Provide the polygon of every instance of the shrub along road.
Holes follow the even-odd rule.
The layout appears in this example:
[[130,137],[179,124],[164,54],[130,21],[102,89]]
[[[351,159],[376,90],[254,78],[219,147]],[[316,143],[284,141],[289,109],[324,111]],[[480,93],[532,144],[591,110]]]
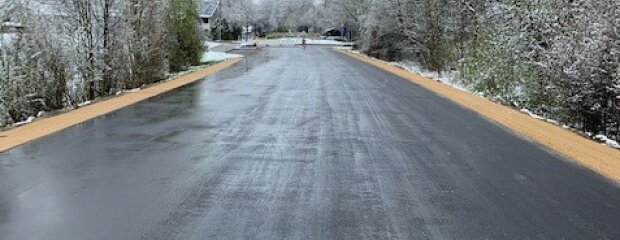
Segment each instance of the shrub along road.
[[620,239],[620,190],[615,183],[551,153],[462,107],[404,79],[326,48],[267,48],[241,63],[208,78],[15,148],[0,155],[0,239],[527,239]]

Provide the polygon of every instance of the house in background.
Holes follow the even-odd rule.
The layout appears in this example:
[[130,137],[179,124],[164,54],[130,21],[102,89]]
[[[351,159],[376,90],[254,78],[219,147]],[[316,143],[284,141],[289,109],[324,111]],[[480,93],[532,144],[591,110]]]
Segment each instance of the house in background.
[[207,32],[207,35],[210,39],[212,35],[213,36],[212,32],[214,29],[219,27],[220,11],[219,9],[220,5],[220,1],[208,0],[203,0],[201,6],[200,12],[200,17],[202,21],[202,26],[203,30]]
[[24,30],[24,26],[20,23],[8,21],[4,22],[3,21],[0,25],[0,34],[5,33],[20,33]]

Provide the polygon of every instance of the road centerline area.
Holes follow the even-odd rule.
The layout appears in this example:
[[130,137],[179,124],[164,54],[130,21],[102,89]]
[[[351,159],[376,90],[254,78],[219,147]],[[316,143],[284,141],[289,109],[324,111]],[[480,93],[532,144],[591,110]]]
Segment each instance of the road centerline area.
[[238,64],[200,81],[34,141],[0,154],[0,239],[530,239],[620,239],[620,189],[611,182],[552,154],[469,111],[423,88],[375,67],[321,47],[301,48],[265,48],[247,58],[247,62]]

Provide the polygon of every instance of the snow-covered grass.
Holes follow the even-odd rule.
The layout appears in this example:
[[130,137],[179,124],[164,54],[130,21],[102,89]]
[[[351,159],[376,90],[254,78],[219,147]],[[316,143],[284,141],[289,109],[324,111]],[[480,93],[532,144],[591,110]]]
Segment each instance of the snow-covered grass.
[[93,103],[90,101],[86,101],[84,102],[83,102],[77,105],[78,107],[82,107],[87,106]]
[[[169,73],[166,75],[166,79],[163,81],[161,82],[166,82],[174,79],[183,75],[185,75],[196,71],[204,67],[204,65],[202,66],[192,66],[187,69],[186,70],[177,72]],[[140,88],[139,88],[128,90],[123,91],[125,92],[136,92],[147,86],[145,86],[144,85]],[[208,62],[203,62],[203,64],[206,63]]]
[[461,74],[457,71],[452,71],[440,73],[432,71],[429,71],[425,69],[418,64],[414,62],[410,62],[404,61],[406,62],[388,62],[392,65],[408,71],[440,82],[451,86],[457,89],[467,92],[471,92],[463,83],[459,76]]
[[133,88],[135,89],[124,90],[123,93],[130,93],[137,92],[141,90],[141,88]]
[[240,47],[256,47],[257,45],[257,41],[255,40],[251,40],[247,41],[244,41],[240,42]]
[[543,116],[538,115],[527,109],[521,109],[520,111],[525,114],[529,115],[530,117],[556,125],[568,130],[579,133],[584,136],[586,136],[592,139],[602,143],[608,146],[616,149],[620,149],[620,144],[616,141],[615,141],[604,135],[600,134],[595,136],[594,137],[592,133],[585,133],[564,124],[562,124],[558,121],[553,119],[543,117]]
[[[543,120],[547,121],[548,119],[536,114],[535,114],[531,111],[527,109],[521,109],[520,111],[525,114],[529,115],[531,117],[539,120]],[[556,122],[555,120],[554,122]]]
[[312,45],[336,45],[341,46],[350,45],[352,44],[348,42],[344,42],[333,40],[321,40],[307,39],[306,42],[307,44]]
[[613,148],[620,149],[620,143],[618,143],[618,142],[608,138],[607,136],[598,134],[600,135],[597,135],[592,138],[594,139],[609,146]]
[[[116,95],[120,95],[124,93],[130,93],[137,92],[141,90],[141,88],[136,88],[132,89],[125,89],[117,92]],[[167,75],[170,76],[170,75],[171,74]]]
[[222,43],[214,42],[210,41],[206,41],[205,44],[208,48],[209,49],[217,47],[223,45]]
[[[259,40],[257,44],[264,45],[276,46],[281,45],[300,45],[302,42],[302,38],[281,38],[279,39],[269,39]],[[324,40],[306,39],[306,44],[309,45],[316,45],[339,46],[349,46],[353,44],[349,42],[344,42],[332,40]]]
[[336,49],[348,51],[352,52],[354,51],[352,46],[338,46],[333,48]]
[[21,126],[32,122],[35,120],[35,117],[33,116],[31,116],[27,118],[27,120],[13,124],[14,128],[15,127]]
[[225,60],[236,58],[241,58],[244,56],[242,55],[236,54],[232,54],[221,52],[220,52],[209,51],[204,53],[202,57],[201,62],[205,63],[210,62],[227,61]]

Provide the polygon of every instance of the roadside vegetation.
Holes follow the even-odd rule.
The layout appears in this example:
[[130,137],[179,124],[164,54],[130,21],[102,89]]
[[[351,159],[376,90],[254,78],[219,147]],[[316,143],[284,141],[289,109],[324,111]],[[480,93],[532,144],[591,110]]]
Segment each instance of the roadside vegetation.
[[40,112],[76,107],[89,101],[146,85],[165,79],[171,72],[184,70],[192,65],[199,65],[203,47],[196,2],[192,0],[167,0],[161,1],[139,0],[59,0],[55,1],[33,0],[0,0],[0,86],[0,127],[30,119]]
[[407,1],[384,0],[380,1],[367,1],[363,4],[339,1],[349,9],[365,5],[363,17],[346,19],[359,29],[359,47],[364,53],[390,61],[412,61],[429,70],[446,74],[457,72],[464,87],[498,102],[521,109],[527,109],[546,118],[556,119],[570,127],[581,130],[592,135],[602,134],[614,139],[620,139],[620,30],[620,2],[612,0],[542,0],[526,1],[506,0],[496,1],[476,0],[454,1],[437,0]]

